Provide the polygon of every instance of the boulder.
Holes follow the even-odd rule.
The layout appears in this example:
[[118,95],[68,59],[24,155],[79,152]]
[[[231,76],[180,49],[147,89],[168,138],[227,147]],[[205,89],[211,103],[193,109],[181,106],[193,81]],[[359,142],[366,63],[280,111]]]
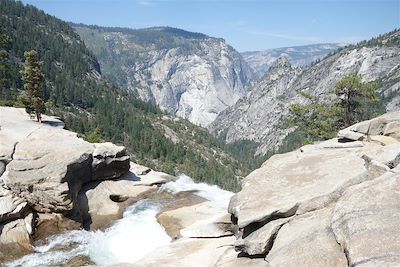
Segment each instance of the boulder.
[[369,139],[370,142],[375,142],[382,145],[389,145],[399,143],[399,141],[400,139],[396,139],[390,136],[380,135],[376,135],[374,136],[370,136]]
[[125,208],[130,204],[140,199],[145,198],[145,195],[155,191],[156,188],[148,186],[137,186],[134,182],[127,180],[117,180],[113,181],[110,180],[106,181],[89,183],[84,186],[79,194],[78,205],[80,207],[83,218],[85,228],[98,229],[103,227],[120,218]]
[[296,151],[280,155],[275,155],[265,162],[262,167],[254,171],[245,178],[242,183],[242,190],[231,198],[228,211],[236,217],[238,228],[249,226],[249,230],[260,223],[265,223],[272,219],[291,216],[320,208],[337,199],[347,186],[358,183],[367,179],[367,170],[362,159],[353,153],[348,153],[353,149],[312,149],[308,152]]
[[362,133],[356,132],[350,129],[346,128],[347,129],[340,130],[337,135],[339,140],[348,141],[363,141],[366,136]]
[[378,178],[349,188],[336,204],[334,210],[332,218],[331,227],[335,235],[338,242],[346,252],[349,266],[399,266],[400,260],[400,175],[390,171]]
[[5,186],[13,191],[13,194],[22,198],[26,201],[38,212],[63,212],[72,210],[78,193],[82,185],[91,180],[91,170],[93,146],[83,140],[76,137],[76,134],[65,130],[44,125],[19,142],[16,147],[13,159],[6,167],[6,171],[2,176]]
[[225,217],[226,213],[226,207],[222,207],[213,202],[207,201],[201,203],[189,206],[186,206],[162,212],[158,216],[158,222],[165,228],[167,233],[173,238],[185,237],[198,238],[203,238],[218,237],[232,235],[232,233],[229,229],[230,227],[230,223],[229,219]]
[[387,124],[385,129],[383,133],[383,135],[392,137],[396,139],[396,140],[400,140],[400,121],[392,121]]
[[5,197],[0,197],[0,222],[11,220],[22,217],[29,209],[27,202],[23,202],[18,199],[19,200],[17,200],[11,196],[3,196]]
[[145,166],[143,166],[139,164],[132,162],[130,162],[130,169],[129,171],[134,174],[139,176],[140,175],[145,175],[151,171],[151,169]]
[[120,177],[121,180],[127,180],[132,181],[136,184],[134,185],[149,186],[158,185],[166,183],[170,181],[175,180],[175,177],[165,173],[152,170],[150,168],[137,164],[133,162],[130,162],[130,168],[128,172]]
[[237,250],[253,256],[266,255],[272,247],[275,237],[279,230],[290,218],[283,218],[281,219],[273,220],[256,230],[247,235],[244,233],[242,237],[238,239],[235,243],[235,249]]
[[360,122],[338,132],[338,138],[341,140],[347,140],[351,141],[364,140],[366,136],[377,135],[381,135],[390,136],[400,141],[400,112],[390,112],[370,120]]
[[152,253],[136,263],[130,266],[156,266],[161,267],[165,266],[183,267],[214,266],[218,260],[225,252],[227,246],[231,246],[235,238],[231,236],[227,237],[215,238],[182,238],[166,246],[158,247],[156,253]]
[[330,267],[347,266],[346,256],[341,246],[337,244],[335,237],[330,228],[330,220],[332,212],[332,208],[327,208],[294,217],[282,226],[277,233],[271,250],[268,254],[265,259],[272,266],[323,266]]
[[358,153],[358,155],[362,155],[364,157],[370,159],[368,160],[373,160],[382,164],[386,166],[391,169],[395,167],[399,164],[400,160],[400,142],[396,142],[398,143],[394,143],[382,146],[382,145],[373,144],[369,143],[362,149]]
[[43,240],[47,238],[52,235],[60,234],[64,233],[68,231],[81,229],[81,223],[73,220],[66,217],[61,214],[55,213],[37,213],[37,220],[35,232],[33,236],[34,240]]
[[28,213],[25,217],[5,223],[0,223],[0,247],[3,246],[8,247],[12,246],[25,251],[31,251],[32,247],[31,246],[31,235],[33,234],[34,224],[34,217],[33,213]]
[[122,146],[118,146],[108,142],[104,143],[95,144],[95,148],[93,152],[93,156],[92,169],[93,167],[92,176],[92,180],[105,180],[117,178],[126,173],[127,173],[130,167],[130,158],[127,154],[126,148]]

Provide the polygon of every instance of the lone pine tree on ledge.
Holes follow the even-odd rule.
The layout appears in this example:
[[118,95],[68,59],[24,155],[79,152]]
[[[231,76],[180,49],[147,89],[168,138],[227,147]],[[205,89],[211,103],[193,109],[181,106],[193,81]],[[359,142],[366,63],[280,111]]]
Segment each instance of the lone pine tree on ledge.
[[25,106],[26,112],[30,114],[35,114],[38,122],[42,122],[41,116],[46,110],[45,104],[43,99],[43,95],[42,88],[44,81],[44,75],[41,69],[43,62],[39,61],[37,53],[35,50],[33,50],[24,53],[25,60],[24,67],[22,74],[22,78],[24,82],[24,87],[25,91],[21,98],[21,100]]
[[311,142],[317,140],[324,140],[336,137],[337,131],[360,121],[365,120],[378,115],[379,110],[375,110],[374,104],[377,104],[380,100],[376,94],[377,82],[363,82],[361,75],[355,74],[349,74],[338,81],[334,88],[330,90],[331,95],[323,99],[320,99],[306,92],[300,92],[301,96],[308,100],[308,104],[291,104],[289,107],[290,117],[287,121],[289,126],[296,126],[306,134],[306,142]]

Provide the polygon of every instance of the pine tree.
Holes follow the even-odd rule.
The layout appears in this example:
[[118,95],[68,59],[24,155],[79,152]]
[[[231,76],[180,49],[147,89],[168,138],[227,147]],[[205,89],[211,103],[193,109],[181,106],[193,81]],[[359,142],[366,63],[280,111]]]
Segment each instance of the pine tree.
[[310,102],[306,105],[300,104],[292,104],[289,108],[292,117],[288,120],[289,126],[296,126],[306,134],[306,141],[310,141],[333,138],[338,130],[349,126],[361,120],[370,119],[370,115],[377,115],[369,109],[373,108],[372,103],[379,101],[376,92],[377,84],[374,82],[370,83],[362,82],[361,76],[356,74],[351,74],[346,76],[335,85],[331,92],[335,98],[327,98],[323,100],[319,99],[314,96],[303,92],[301,95]]
[[24,69],[22,72],[22,76],[24,83],[24,87],[25,91],[21,99],[26,108],[26,112],[30,114],[35,114],[37,121],[41,123],[41,114],[46,111],[45,103],[43,99],[43,94],[42,89],[44,81],[44,75],[41,69],[43,63],[38,60],[38,53],[34,50],[24,53],[25,59]]
[[376,93],[377,84],[375,82],[369,83],[362,82],[362,75],[352,74],[348,75],[338,82],[333,90],[333,92],[336,96],[338,100],[337,105],[341,110],[342,117],[341,119],[342,125],[344,128],[349,126],[353,123],[357,121],[357,119],[363,112],[363,108],[371,101],[376,101],[377,98]]
[[5,45],[7,45],[9,41],[9,37],[8,36],[4,34],[0,34],[0,88],[4,89],[8,87],[9,83],[8,79],[7,78],[7,72],[9,71],[8,60],[9,55]]

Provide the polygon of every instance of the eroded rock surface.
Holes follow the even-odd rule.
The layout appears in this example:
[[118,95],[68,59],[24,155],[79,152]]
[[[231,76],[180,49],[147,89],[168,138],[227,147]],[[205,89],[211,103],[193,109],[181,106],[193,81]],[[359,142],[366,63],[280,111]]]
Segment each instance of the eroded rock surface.
[[[125,148],[110,143],[98,144],[91,144],[77,137],[77,134],[63,129],[64,124],[59,119],[43,115],[43,123],[38,123],[30,119],[23,109],[18,109],[7,107],[0,107],[0,224],[0,246],[3,251],[15,250],[14,256],[20,252],[29,253],[33,234],[35,238],[44,238],[51,234],[56,234],[81,227],[81,218],[88,214],[78,214],[79,208],[77,198],[82,186],[93,181],[118,178],[129,171],[129,158]],[[9,258],[5,253],[0,255],[1,259]],[[130,188],[124,186],[125,192]],[[112,201],[108,195],[107,200]]]
[[[232,222],[237,228],[237,239],[235,243],[236,259],[231,249],[223,262],[226,266],[239,266],[240,261],[258,266],[275,266],[400,266],[400,216],[400,168],[400,153],[399,130],[400,113],[389,113],[377,118],[354,125],[340,132],[337,138],[311,145],[307,145],[296,151],[271,157],[258,169],[254,171],[243,180],[243,189],[231,199],[229,211],[233,216]],[[242,259],[238,256],[260,259],[256,262]]]
[[271,250],[266,257],[267,262],[272,266],[333,266],[331,267],[347,266],[347,260],[340,245],[336,242],[334,234],[330,228],[332,208],[326,208],[294,217],[282,226],[277,233]]
[[206,201],[195,205],[181,207],[181,208],[169,210],[161,213],[158,217],[159,223],[164,226],[169,234],[172,234],[173,238],[185,237],[194,238],[215,238],[224,236],[233,235],[230,229],[230,221],[226,213],[226,207],[220,206],[210,201]]
[[337,240],[346,252],[350,266],[399,266],[400,262],[400,173],[388,172],[374,180],[349,188],[339,200],[335,206],[331,225]]
[[254,171],[245,178],[242,185],[242,190],[233,197],[229,206],[229,210],[238,220],[238,228],[243,228],[253,223],[260,223],[271,220],[275,217],[288,217],[296,214],[300,214],[321,207],[338,198],[343,190],[350,185],[358,183],[367,178],[367,171],[363,160],[346,149],[325,149],[322,154],[320,150],[311,150],[307,152],[296,151],[280,155],[275,155],[265,162],[262,167]]
[[2,145],[2,153],[3,162],[7,163],[5,172],[1,177],[5,187],[12,191],[13,195],[23,199],[38,212],[67,212],[73,210],[76,203],[78,193],[83,185],[93,180],[117,178],[129,170],[129,158],[124,147],[120,147],[109,143],[93,145],[77,137],[76,133],[62,129],[63,123],[53,118],[44,116],[44,123],[40,124],[30,120],[28,115],[21,109],[1,107],[2,116],[1,121],[0,139],[12,141]]
[[235,238],[231,236],[226,237],[206,239],[190,238],[183,238],[167,246],[161,247],[157,249],[157,253],[152,254],[135,264],[130,266],[167,266],[186,267],[209,266],[214,266],[218,260],[225,252],[227,247],[232,245]]
[[129,162],[130,162],[130,158],[127,154],[126,148],[122,146],[117,146],[108,142],[106,143],[95,144],[95,148],[93,152],[93,160],[92,164],[93,170],[93,180],[105,180],[117,178],[126,173],[127,173],[130,167]]
[[93,146],[81,139],[76,138],[76,134],[62,129],[54,129],[49,126],[43,125],[28,137],[18,142],[13,159],[6,167],[6,172],[2,176],[6,187],[10,188],[14,194],[19,196],[24,199],[39,212],[62,212],[72,209],[78,192],[83,184],[91,180],[91,165],[92,161],[91,154],[93,150]]
[[380,135],[392,137],[400,141],[399,131],[400,133],[400,112],[391,112],[370,120],[361,122],[353,125],[338,132],[338,138],[344,140],[344,141],[349,140],[351,141],[356,140],[365,140],[369,136],[378,136]]
[[145,197],[144,195],[155,191],[155,188],[148,186],[137,186],[134,182],[127,180],[118,180],[114,181],[106,181],[94,183],[90,183],[84,186],[81,191],[79,197],[79,206],[84,216],[85,227],[92,229],[98,229],[110,224],[114,221],[121,218],[124,209],[135,200],[138,200]]

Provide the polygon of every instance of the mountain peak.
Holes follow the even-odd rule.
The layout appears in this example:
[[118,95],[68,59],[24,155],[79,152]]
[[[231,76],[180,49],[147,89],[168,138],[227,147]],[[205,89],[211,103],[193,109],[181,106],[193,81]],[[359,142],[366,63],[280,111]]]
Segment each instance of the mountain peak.
[[281,56],[275,60],[272,64],[269,69],[270,71],[277,68],[283,68],[288,69],[286,68],[291,68],[291,65],[287,57],[285,56]]
[[268,80],[268,81],[277,79],[283,75],[289,72],[293,69],[287,57],[283,56],[281,56],[275,60],[271,65],[268,70],[265,74],[261,79],[262,80]]

